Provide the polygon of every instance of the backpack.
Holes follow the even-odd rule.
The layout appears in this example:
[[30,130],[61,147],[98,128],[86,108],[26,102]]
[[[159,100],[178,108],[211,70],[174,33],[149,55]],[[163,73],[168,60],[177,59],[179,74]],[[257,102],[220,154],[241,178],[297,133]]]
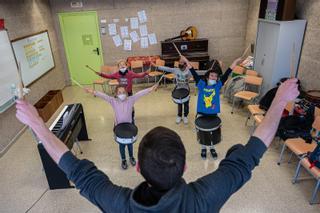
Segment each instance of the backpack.
[[235,76],[229,80],[225,86],[224,95],[224,97],[228,99],[229,102],[231,102],[234,95],[236,93],[240,91],[244,90],[245,84],[245,80],[244,76]]

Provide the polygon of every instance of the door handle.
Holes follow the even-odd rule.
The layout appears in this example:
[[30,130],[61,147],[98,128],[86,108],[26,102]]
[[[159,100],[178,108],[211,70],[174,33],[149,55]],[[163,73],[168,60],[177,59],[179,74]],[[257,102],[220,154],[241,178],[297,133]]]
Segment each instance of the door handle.
[[98,55],[100,55],[100,52],[98,47],[92,51],[94,52]]

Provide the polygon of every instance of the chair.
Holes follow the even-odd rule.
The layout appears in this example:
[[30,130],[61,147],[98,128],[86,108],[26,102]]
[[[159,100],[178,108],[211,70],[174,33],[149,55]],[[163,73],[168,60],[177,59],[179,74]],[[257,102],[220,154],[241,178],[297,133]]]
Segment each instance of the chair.
[[316,180],[316,184],[312,193],[311,199],[310,199],[309,203],[312,205],[317,203],[316,201],[317,193],[320,187],[320,169],[316,167],[315,166],[311,168],[311,165],[308,159],[306,158],[302,158],[299,162],[294,176],[292,182],[293,184],[297,183],[300,171],[302,165]]
[[257,71],[253,70],[246,70],[245,74],[247,75],[254,76],[258,76],[258,75]]
[[[171,80],[169,81],[175,82],[175,75],[172,73],[167,73],[169,74],[165,74],[164,77],[164,82],[165,86],[167,86],[166,81],[167,80]],[[176,68],[179,67],[179,61],[175,61],[174,63],[174,67]]]
[[[153,72],[151,68],[150,67],[150,71],[151,71],[148,76],[148,85],[149,83],[149,77],[154,77],[154,80],[156,84],[157,75],[158,76],[162,76],[164,73],[160,71],[157,71],[157,67]],[[160,59],[157,59],[155,65],[158,66],[165,66],[165,61]]]
[[[261,77],[251,76],[246,76],[245,79],[245,86],[243,91],[240,91],[235,94],[233,98],[232,109],[231,113],[233,114],[234,108],[235,98],[236,98],[251,102],[251,104],[254,100],[256,98],[259,96],[263,79]],[[247,88],[249,85],[253,85],[258,87],[258,92],[255,92],[247,90]]]
[[[144,72],[144,70],[143,61],[141,60],[133,60],[135,61],[131,61],[131,69],[132,71],[137,73]],[[136,79],[134,79],[134,82],[137,83]]]
[[[114,88],[119,85],[119,83],[117,79],[103,79],[107,82],[109,89],[110,93],[113,94],[114,92]],[[117,66],[113,66],[103,65],[105,66],[101,66],[101,72],[112,73],[116,72],[118,71],[118,67]]]
[[247,119],[245,123],[246,127],[247,125],[247,124],[251,117],[255,115],[264,115],[266,112],[262,109],[260,109],[259,105],[250,105],[250,104],[247,106],[248,110],[248,114]]
[[236,66],[233,70],[232,72],[235,74],[242,75],[245,73],[246,69],[245,68],[240,66]]
[[[292,154],[294,154],[300,159],[303,154],[313,151],[316,146],[316,143],[312,141],[312,143],[310,144],[306,143],[302,138],[290,138],[292,139],[287,139],[284,143],[280,154],[279,159],[277,164],[280,165],[283,157],[284,151],[286,150],[287,146],[291,152],[291,155],[289,159],[291,159]],[[312,135],[314,134],[318,134],[318,133],[320,130],[320,116],[316,116],[314,121],[312,125],[312,129],[311,131]]]
[[[96,90],[96,85],[100,85],[102,88],[103,92],[107,93],[106,92],[106,88],[105,87],[107,81],[108,83],[108,80],[101,77],[100,78],[93,81],[93,89]],[[115,71],[113,70],[117,70],[117,67],[115,66],[110,66],[104,65],[106,66],[101,66],[101,72],[105,72],[109,73]]]

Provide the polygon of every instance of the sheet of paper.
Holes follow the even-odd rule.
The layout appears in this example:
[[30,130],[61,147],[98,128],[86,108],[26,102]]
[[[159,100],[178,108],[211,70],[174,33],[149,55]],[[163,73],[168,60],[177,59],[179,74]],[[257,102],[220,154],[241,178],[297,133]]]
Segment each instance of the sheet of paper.
[[132,45],[132,41],[127,39],[125,39],[124,42],[124,50],[127,51],[131,51]]
[[101,27],[101,33],[102,35],[106,35],[106,28],[105,27]]
[[112,35],[116,35],[117,33],[116,24],[112,23],[113,24],[108,24],[109,35],[112,36]]
[[118,47],[122,45],[122,40],[120,36],[121,35],[115,35],[117,36],[113,36],[112,38],[116,47]]
[[148,48],[148,37],[141,37],[140,42],[141,49],[142,48]]
[[148,36],[147,26],[146,25],[142,25],[138,28],[140,28],[140,35],[141,37],[146,36]]
[[150,45],[158,44],[157,43],[157,39],[155,33],[152,33],[148,35]]
[[125,22],[128,22],[129,20],[129,18],[125,18]]
[[128,27],[126,26],[121,26],[120,29],[121,37],[124,38],[128,38],[129,36]]
[[130,19],[130,23],[131,29],[139,29],[139,21],[137,17],[133,17],[131,18]]
[[140,39],[138,33],[136,31],[132,31],[131,33],[130,31],[130,38],[131,38],[133,43],[135,43],[139,41]]
[[113,19],[114,24],[115,23],[117,23],[121,20],[117,19]]
[[105,23],[103,24],[107,23],[107,20],[106,19],[102,19],[101,18],[100,23]]
[[145,10],[140,10],[142,11],[138,11],[138,16],[140,23],[144,23],[147,22],[147,18]]

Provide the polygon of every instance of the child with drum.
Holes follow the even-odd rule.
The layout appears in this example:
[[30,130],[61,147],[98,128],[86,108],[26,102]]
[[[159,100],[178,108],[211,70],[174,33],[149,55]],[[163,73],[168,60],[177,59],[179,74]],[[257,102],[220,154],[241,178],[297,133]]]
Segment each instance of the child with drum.
[[217,154],[215,148],[214,150],[214,145],[220,142],[221,138],[221,133],[220,129],[221,121],[217,115],[220,111],[220,91],[222,87],[227,80],[229,76],[234,68],[243,59],[241,58],[236,59],[221,77],[220,76],[222,73],[221,66],[221,62],[214,60],[209,63],[209,70],[205,74],[205,78],[203,81],[186,58],[182,55],[181,60],[185,62],[190,71],[194,78],[198,89],[197,112],[197,117],[195,122],[197,131],[197,136],[198,140],[201,145],[201,157],[206,160],[207,152],[207,147],[209,147],[211,155],[215,159],[217,158]]
[[[127,92],[128,96],[132,96],[133,94],[132,87],[133,83],[133,79],[138,78],[143,78],[150,73],[148,71],[140,73],[136,73],[131,70],[128,69],[127,62],[124,60],[122,59],[118,61],[117,65],[119,69],[119,71],[111,74],[107,74],[102,72],[94,72],[98,75],[104,78],[111,79],[117,79],[119,83],[119,85],[124,86]],[[132,117],[134,123],[134,109],[132,112]]]
[[116,124],[114,129],[116,142],[120,143],[119,144],[119,149],[121,157],[122,163],[121,161],[121,166],[124,170],[128,168],[125,152],[125,147],[128,146],[129,159],[132,166],[136,165],[135,159],[133,155],[133,144],[136,140],[137,132],[137,128],[132,122],[132,115],[133,107],[136,101],[141,97],[148,94],[153,91],[158,87],[158,83],[153,86],[149,88],[140,91],[133,95],[128,97],[128,94],[124,86],[118,86],[116,89],[116,97],[109,96],[104,93],[97,91],[92,90],[94,89],[89,88],[85,88],[85,92],[92,94],[97,97],[99,97],[103,99],[111,105],[114,111],[115,117],[114,123]]
[[181,60],[179,60],[179,67],[177,68],[172,68],[164,66],[157,66],[154,64],[151,65],[155,66],[159,70],[167,72],[172,73],[175,75],[176,83],[176,85],[172,93],[172,97],[174,102],[178,105],[178,111],[177,115],[176,122],[178,125],[183,119],[184,124],[188,124],[189,104],[190,95],[189,80],[192,76],[185,62]]

